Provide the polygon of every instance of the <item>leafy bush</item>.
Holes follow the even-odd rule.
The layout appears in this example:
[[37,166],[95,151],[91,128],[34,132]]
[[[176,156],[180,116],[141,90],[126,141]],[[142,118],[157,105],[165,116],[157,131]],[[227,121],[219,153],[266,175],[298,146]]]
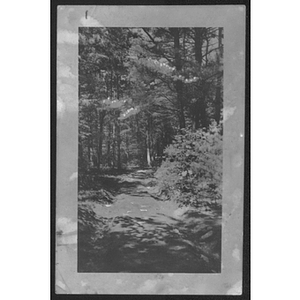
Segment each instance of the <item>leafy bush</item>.
[[216,204],[220,203],[221,197],[222,171],[222,144],[221,127],[214,124],[207,129],[201,129],[195,132],[185,129],[181,130],[181,133],[175,136],[175,139],[171,145],[166,148],[165,153],[165,160],[157,171],[155,175],[158,180],[159,187],[162,195],[169,199],[172,199],[180,203],[180,205],[198,207],[208,205]]

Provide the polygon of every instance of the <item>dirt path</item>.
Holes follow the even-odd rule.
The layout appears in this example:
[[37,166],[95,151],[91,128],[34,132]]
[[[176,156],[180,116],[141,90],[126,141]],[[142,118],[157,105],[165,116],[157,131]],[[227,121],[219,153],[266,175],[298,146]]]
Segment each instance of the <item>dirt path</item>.
[[79,235],[78,239],[79,251],[79,272],[150,272],[208,273],[220,271],[221,230],[220,213],[214,213],[204,214],[192,209],[182,208],[172,201],[159,201],[151,195],[155,188],[150,172],[146,170],[141,170],[133,173],[119,176],[110,176],[100,179],[102,185],[111,190],[114,196],[112,201],[100,202],[91,197],[87,197],[80,204],[82,216],[79,220]]

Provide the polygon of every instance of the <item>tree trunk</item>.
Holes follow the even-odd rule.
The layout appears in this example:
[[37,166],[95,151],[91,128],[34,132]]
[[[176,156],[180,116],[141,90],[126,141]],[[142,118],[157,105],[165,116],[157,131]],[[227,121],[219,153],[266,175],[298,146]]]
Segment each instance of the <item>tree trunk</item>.
[[[197,103],[196,101],[194,116],[195,124],[195,128],[196,130],[200,128],[200,126],[203,127],[207,127],[208,125],[207,115],[206,110],[206,90],[202,83],[200,81],[199,86],[200,91],[198,94]],[[203,42],[203,38],[205,33],[206,28],[195,28],[195,59],[197,62],[199,66],[200,70],[200,75],[201,77],[201,72],[203,56],[202,51]]]
[[149,167],[151,167],[151,115],[148,115],[147,121],[146,138],[146,149],[147,165]]
[[136,135],[136,140],[137,146],[139,163],[142,164],[144,163],[144,154],[143,139],[141,135],[140,128],[139,116],[137,115],[135,115],[135,119]]
[[200,128],[200,114],[198,106],[199,106],[199,103],[195,103],[198,105],[195,106],[194,117],[194,129],[196,130]]
[[124,150],[126,157],[126,161],[125,159],[126,166],[128,163],[130,158],[129,155],[129,139],[127,134],[126,133],[125,140],[125,150]]
[[[121,170],[122,166],[121,161],[121,141],[120,128],[121,126],[119,116],[120,118],[120,113],[117,109],[116,114],[116,130],[117,148],[117,166],[118,170]],[[119,76],[120,75],[116,74],[116,78],[117,96],[118,101],[120,98],[120,87]]]
[[98,170],[100,170],[100,166],[102,162],[102,155],[103,137],[103,133],[104,125],[103,127],[104,122],[105,112],[103,111],[99,111],[98,113],[99,127],[98,144],[97,155],[98,153]]
[[203,55],[202,54],[203,36],[204,28],[195,28],[195,58],[196,60],[200,66],[201,68],[202,63],[202,59]]
[[115,133],[116,129],[115,126],[115,122],[113,122],[112,131],[112,166],[114,169],[116,164],[115,155]]
[[151,167],[151,163],[150,148],[150,143],[149,132],[147,131],[146,143],[147,159],[147,166],[150,167]]
[[111,136],[112,127],[110,122],[109,121],[108,127],[108,131],[107,146],[107,163],[110,168],[111,166],[111,152],[110,154],[111,148],[111,138],[112,134]]
[[116,131],[117,147],[117,167],[119,171],[122,167],[121,162],[121,144],[120,127],[120,121],[117,115],[116,124]]
[[204,89],[203,94],[204,94],[202,98],[203,99],[199,99],[200,101],[199,103],[200,107],[200,111],[199,109],[201,120],[201,127],[204,128],[208,128],[209,124],[207,116],[206,107],[205,91]]
[[[220,122],[221,116],[222,98],[221,91],[222,81],[222,77],[220,76],[217,81],[216,95],[215,98],[215,119],[218,125]],[[223,32],[223,28],[219,28],[218,31],[218,44],[219,52],[217,57],[217,61],[219,66],[222,67],[220,64],[221,64],[223,56],[223,49],[222,40]]]
[[91,164],[91,138],[88,138],[88,168],[90,168]]
[[[179,108],[179,116],[178,114],[179,120],[179,124],[180,128],[185,128],[185,119],[184,110],[185,108],[183,94],[183,84],[182,80],[179,79],[175,81],[175,87],[177,95],[177,100]],[[174,64],[177,72],[180,76],[181,69],[182,71],[182,66],[180,54],[180,43],[179,28],[170,28],[170,30],[174,38],[174,51],[175,55],[174,60]]]

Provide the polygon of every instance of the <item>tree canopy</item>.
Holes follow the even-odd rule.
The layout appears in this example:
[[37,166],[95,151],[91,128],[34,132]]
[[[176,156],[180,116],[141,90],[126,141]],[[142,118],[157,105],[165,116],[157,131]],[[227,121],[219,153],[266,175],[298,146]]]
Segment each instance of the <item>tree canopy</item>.
[[222,126],[223,65],[223,28],[120,28],[84,27],[79,29],[79,168],[84,171],[94,169],[103,170],[109,168],[121,169],[131,166],[152,166],[160,164],[165,150],[183,130],[197,131],[209,129],[210,125]]

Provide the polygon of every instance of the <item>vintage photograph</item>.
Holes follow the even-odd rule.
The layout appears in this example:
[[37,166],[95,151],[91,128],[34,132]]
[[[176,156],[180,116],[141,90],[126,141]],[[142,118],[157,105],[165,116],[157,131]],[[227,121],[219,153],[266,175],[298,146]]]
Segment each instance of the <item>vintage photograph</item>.
[[78,164],[78,272],[211,273],[221,273],[222,208],[223,72],[223,27],[188,27],[184,28],[168,27],[141,28],[81,27],[79,31],[78,57],[79,95]]
[[54,5],[57,20],[53,19],[53,56],[55,85],[53,89],[53,100],[55,112],[56,161],[54,199],[52,203],[53,225],[53,294],[146,295],[241,295],[247,287],[247,242],[248,202],[245,190],[245,143],[247,131],[245,127],[247,99],[246,72],[246,5]]

